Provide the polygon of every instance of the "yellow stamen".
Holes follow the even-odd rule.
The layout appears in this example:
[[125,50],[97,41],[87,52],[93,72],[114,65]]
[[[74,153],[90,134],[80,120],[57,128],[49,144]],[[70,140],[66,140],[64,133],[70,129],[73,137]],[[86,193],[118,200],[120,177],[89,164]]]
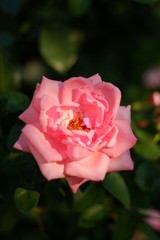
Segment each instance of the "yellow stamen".
[[83,124],[83,120],[79,112],[78,112],[76,117],[70,120],[68,126],[66,127],[70,130],[82,130],[88,132],[93,128],[88,128],[84,125]]

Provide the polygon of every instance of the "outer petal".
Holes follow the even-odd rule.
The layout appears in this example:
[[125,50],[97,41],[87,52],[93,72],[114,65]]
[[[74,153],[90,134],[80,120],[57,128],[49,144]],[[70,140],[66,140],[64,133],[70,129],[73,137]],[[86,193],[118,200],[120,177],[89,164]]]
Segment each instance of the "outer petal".
[[93,153],[86,147],[83,147],[79,145],[71,144],[69,144],[68,147],[67,151],[69,158],[71,161],[75,161],[83,159],[87,157]]
[[20,119],[26,123],[28,124],[36,122],[38,122],[39,118],[39,112],[34,108],[33,104],[34,100],[36,97],[38,91],[39,91],[40,86],[41,85],[37,84],[36,89],[31,102],[29,106],[19,117],[19,119]]
[[121,97],[121,93],[119,89],[117,87],[110,83],[102,82],[104,83],[99,84],[94,88],[95,92],[101,95],[102,94],[105,98],[109,105],[109,110],[110,114],[113,113],[113,116],[114,118],[118,110],[120,103]]
[[32,153],[37,162],[42,173],[48,181],[49,180],[61,178],[64,178],[64,162],[59,162],[61,163],[54,162],[46,163],[44,160],[44,159],[37,149],[30,143],[29,142],[29,146],[30,150]]
[[41,128],[39,124],[38,123],[36,124],[30,125],[26,125],[22,130],[22,131],[24,135],[27,140],[27,144],[30,146],[31,144],[32,146],[35,150],[41,157],[46,163],[49,162],[62,161],[66,156],[66,146],[58,142],[48,135],[41,132]]
[[53,105],[54,101],[54,98],[50,96],[46,95],[44,95],[41,100],[40,106],[41,106],[39,121],[40,121],[42,128],[43,131],[45,132],[47,130],[47,126],[49,118],[48,114],[47,113],[48,109],[51,113],[52,110],[53,113],[52,113],[54,116],[54,113],[53,109],[55,109],[55,106],[53,106],[54,104]]
[[127,107],[123,106],[120,106],[119,108],[115,119],[118,120],[129,120],[127,121],[131,122],[131,107],[129,104]]
[[130,151],[128,151],[126,152],[120,156],[116,158],[112,158],[109,165],[108,170],[108,172],[112,172],[124,170],[133,170],[134,167],[133,162],[130,155]]
[[53,101],[52,104],[54,105],[58,105],[60,104],[61,92],[62,82],[53,80],[51,80],[43,76],[42,81],[40,85],[40,87],[37,92],[36,97],[34,99],[34,103],[33,101],[34,107],[38,110],[39,110],[41,106],[40,107],[41,100],[44,95],[48,95],[48,96],[52,97]]
[[93,154],[88,157],[78,161],[68,162],[66,165],[65,174],[68,175],[74,176],[79,178],[91,180],[95,181],[99,181],[103,180],[107,171],[108,167],[110,163],[110,160],[108,156],[102,153],[98,152],[94,152]]
[[76,177],[71,176],[67,176],[65,177],[69,185],[73,192],[74,193],[76,193],[78,189],[81,185],[87,181],[89,180],[85,179],[84,179]]
[[93,85],[95,85],[99,83],[102,83],[102,80],[99,74],[96,74],[92,76],[86,79],[90,81],[91,81]]
[[[102,137],[104,134],[104,137],[99,145],[97,145],[96,149],[100,151],[102,151],[100,150],[104,147],[110,148],[115,146],[117,141],[118,129],[116,126],[111,127],[111,129],[108,133],[107,132],[105,137],[105,133],[105,128],[101,130],[103,130],[103,134]],[[100,134],[99,136],[101,136]]]
[[118,130],[117,138],[117,141],[114,147],[109,148],[105,148],[101,149],[101,153],[102,152],[106,154],[110,157],[114,158],[118,157],[128,150],[133,147],[137,140],[133,133],[131,128],[130,125],[129,121],[125,120],[116,120],[115,119],[114,124],[117,128]]
[[14,145],[13,147],[19,150],[27,152],[30,152],[30,148],[29,150],[26,139],[23,133],[22,133],[17,141]]

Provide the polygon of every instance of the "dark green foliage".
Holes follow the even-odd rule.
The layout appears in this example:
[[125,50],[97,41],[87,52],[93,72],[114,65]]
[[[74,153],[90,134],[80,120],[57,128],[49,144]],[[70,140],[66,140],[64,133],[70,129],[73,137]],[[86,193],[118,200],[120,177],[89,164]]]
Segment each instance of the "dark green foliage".
[[113,173],[107,174],[107,175],[104,181],[103,182],[104,187],[115,197],[122,203],[123,203],[125,207],[129,208],[130,204],[130,197],[127,186],[124,181],[120,174],[115,172]]
[[23,213],[27,212],[31,210],[35,207],[36,207],[39,201],[40,194],[38,192],[29,190],[22,188],[17,188],[14,195],[14,201],[16,206],[19,211]]

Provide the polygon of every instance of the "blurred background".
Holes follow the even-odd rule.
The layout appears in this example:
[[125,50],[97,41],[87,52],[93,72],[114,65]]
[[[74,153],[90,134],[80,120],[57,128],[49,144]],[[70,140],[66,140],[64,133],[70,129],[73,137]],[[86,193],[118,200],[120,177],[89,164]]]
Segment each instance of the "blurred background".
[[[48,240],[52,239],[95,240],[156,240],[160,239],[160,107],[160,1],[156,0],[36,0],[0,0],[0,239],[19,240]],[[90,77],[98,72],[104,81],[111,82],[120,88],[122,92],[122,105],[132,104],[132,126],[138,141],[132,152],[135,168],[133,172],[123,172],[112,176],[114,180],[109,187],[107,178],[103,183],[87,183],[82,187],[74,197],[65,181],[61,180],[46,182],[39,171],[32,156],[14,150],[12,146],[18,137],[23,124],[18,120],[18,116],[28,106],[33,94],[36,84],[41,81],[42,75],[55,80],[64,80],[74,76]],[[157,225],[146,223],[145,219],[151,215],[150,209],[158,210],[158,216],[153,214],[153,218]]]

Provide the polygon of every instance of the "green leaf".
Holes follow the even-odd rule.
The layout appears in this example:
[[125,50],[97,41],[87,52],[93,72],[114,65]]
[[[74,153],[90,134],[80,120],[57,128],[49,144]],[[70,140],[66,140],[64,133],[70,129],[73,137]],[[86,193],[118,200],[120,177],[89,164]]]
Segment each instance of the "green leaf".
[[103,181],[103,185],[106,190],[107,190],[115,197],[126,207],[128,208],[130,205],[130,197],[129,192],[127,186],[124,181],[120,174],[115,172],[113,173],[107,174],[105,180]]
[[16,142],[19,137],[21,133],[21,130],[24,125],[22,122],[19,124],[17,123],[12,127],[8,137],[7,144],[8,147],[10,151],[13,151],[13,146],[15,142]]
[[134,232],[137,225],[137,221],[136,216],[130,214],[130,213],[126,211],[121,213],[120,212],[119,218],[114,227],[112,234],[112,240],[119,240],[117,239],[126,240],[131,240]]
[[15,112],[24,111],[28,106],[29,105],[29,101],[27,97],[23,94],[19,92],[15,91],[8,91],[0,93],[0,103],[3,104],[4,107],[6,111],[14,113],[12,112]]
[[[8,89],[13,89],[15,84],[14,83],[14,79],[13,75],[14,73],[13,69],[13,65],[9,59],[9,58],[5,52],[0,48],[0,91],[4,91]],[[10,42],[6,43],[6,39],[1,39],[0,42],[0,47],[3,47],[4,44],[8,45],[9,43]],[[9,41],[11,42],[12,40],[10,39]]]
[[91,0],[69,0],[69,8],[70,12],[74,15],[79,16],[83,14],[87,13],[90,8],[91,4]]
[[96,224],[106,217],[106,213],[105,206],[101,204],[98,204],[94,205],[89,208],[83,212],[79,219],[79,224],[81,227],[88,228],[95,226]]
[[160,151],[159,146],[150,141],[146,140],[142,142],[138,142],[135,146],[134,149],[136,153],[145,158],[148,160],[156,160],[160,155]]
[[[86,189],[83,192],[79,190],[75,196],[74,197],[74,205],[73,207],[74,211],[78,212],[82,212],[89,208],[93,205],[101,203],[104,203],[107,208],[110,209],[110,202],[108,198],[106,198],[106,194],[105,189],[99,187],[99,183],[95,182],[90,182]],[[97,197],[98,195],[98,199]]]
[[39,45],[41,54],[48,64],[57,71],[62,74],[64,74],[74,65],[78,58],[78,51],[82,38],[82,37],[81,33],[65,28],[60,27],[54,28],[49,28],[45,27],[42,31],[40,35],[40,43]]
[[40,195],[38,192],[29,190],[22,188],[17,188],[15,192],[14,197],[15,204],[16,206],[19,211],[24,213],[29,211],[35,207],[36,207],[39,201]]
[[146,141],[146,139],[150,142],[154,141],[153,140],[153,134],[151,132],[147,131],[145,130],[147,129],[141,129],[137,127],[134,123],[133,121],[132,127],[133,131],[134,131],[136,136],[138,139],[139,140],[137,144],[135,146],[139,143],[139,141],[142,142]]
[[154,190],[155,186],[157,182],[157,174],[154,167],[150,164],[145,162],[146,163],[141,163],[138,167],[136,171],[135,178],[135,180],[140,189],[147,191],[152,190]]

